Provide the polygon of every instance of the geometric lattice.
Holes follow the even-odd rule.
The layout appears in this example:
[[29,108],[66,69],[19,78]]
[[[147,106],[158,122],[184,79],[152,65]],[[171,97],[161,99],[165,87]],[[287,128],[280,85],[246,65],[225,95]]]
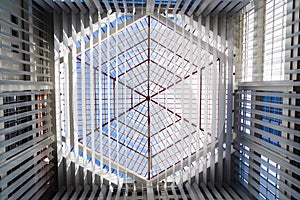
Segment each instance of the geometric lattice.
[[[105,38],[101,42],[101,48],[96,43],[93,50],[93,58],[90,58],[90,50],[86,50],[84,54],[80,54],[77,58],[80,64],[82,56],[85,56],[86,73],[86,83],[90,78],[94,78],[95,88],[95,102],[96,120],[87,115],[88,123],[95,123],[96,130],[90,130],[87,123],[87,145],[91,147],[91,134],[95,135],[95,150],[101,152],[103,156],[137,174],[149,179],[166,170],[190,155],[196,152],[196,142],[200,143],[200,148],[203,147],[203,133],[197,124],[200,113],[196,106],[202,102],[198,95],[200,83],[198,82],[202,66],[197,66],[198,50],[195,41],[183,36],[179,32],[175,33],[173,29],[151,16],[145,16],[132,24],[108,37],[104,34]],[[89,77],[90,62],[93,62],[94,70],[94,77]],[[87,104],[94,99],[85,99]],[[78,78],[82,72],[78,68]],[[89,93],[87,91],[87,98],[91,98]],[[79,93],[83,89],[78,86]],[[83,134],[79,131],[79,139]],[[100,140],[103,144],[100,150]],[[89,115],[88,105],[86,114]],[[118,158],[116,152],[120,152]]]

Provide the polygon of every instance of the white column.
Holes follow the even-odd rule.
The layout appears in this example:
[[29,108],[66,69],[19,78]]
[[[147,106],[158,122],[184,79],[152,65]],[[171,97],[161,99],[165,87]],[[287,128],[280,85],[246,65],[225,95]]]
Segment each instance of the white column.
[[109,174],[110,172],[109,179],[109,185],[111,185],[111,181],[110,179],[112,170],[111,167],[111,150],[110,146],[111,142],[111,125],[110,121],[111,115],[110,116],[111,104],[111,94],[112,92],[110,86],[112,80],[110,78],[110,28],[109,30],[110,24],[110,18],[108,14],[107,15],[107,40],[106,38],[107,44],[107,53],[106,51],[107,57],[107,85],[108,91],[107,89],[108,98],[107,96],[108,102],[108,106],[107,104],[108,112],[108,160]]
[[[176,87],[175,88],[176,84],[176,70],[174,73],[173,80],[174,78],[174,83],[173,83],[174,85],[173,90],[174,100],[173,104],[174,110],[174,117],[173,126],[175,126],[176,116]],[[173,34],[176,39],[177,32],[176,31],[176,26],[177,16],[173,11],[174,21]],[[175,159],[172,167],[173,183],[174,185],[175,181],[175,170],[176,162],[177,160]],[[176,144],[174,139],[173,141],[173,145],[175,148],[176,150]],[[173,52],[173,57],[177,56],[176,55],[175,49]]]
[[96,121],[95,116],[95,84],[94,80],[95,76],[94,61],[94,54],[93,39],[94,41],[93,32],[94,32],[92,20],[92,15],[90,11],[89,13],[89,35],[90,41],[89,39],[90,59],[90,70],[90,96],[90,102],[91,122],[91,134],[92,148],[91,146],[92,152],[92,184],[94,190],[95,188],[95,142],[95,125]]
[[225,103],[226,95],[225,91],[226,75],[226,64],[225,57],[226,37],[226,17],[224,17],[221,21],[221,51],[222,53],[220,59],[220,65],[219,84],[219,88],[220,86],[219,93],[219,104],[220,108],[219,112],[219,116],[218,137],[218,143],[219,141],[218,148],[218,160],[217,179],[220,184],[223,182],[223,148],[224,138],[225,118]]
[[215,138],[217,134],[216,133],[217,128],[216,130],[217,124],[216,122],[217,118],[216,119],[217,111],[217,101],[216,97],[218,88],[217,86],[218,78],[217,73],[218,75],[217,56],[217,51],[218,29],[218,17],[215,17],[213,20],[213,61],[211,77],[212,103],[212,109],[211,114],[212,112],[211,123],[211,148],[210,169],[210,181],[214,186],[215,176],[215,144],[216,140]]
[[68,16],[64,11],[62,16],[63,24],[63,47],[62,51],[63,55],[64,81],[64,90],[65,106],[64,110],[65,118],[65,124],[66,128],[65,133],[65,145],[66,143],[65,149],[66,167],[67,183],[67,187],[70,187],[72,183],[71,182],[71,172],[70,147],[70,115],[69,108],[70,110],[69,104],[70,106],[69,96],[70,98],[69,91],[69,83],[70,85],[69,78],[69,66],[68,39],[68,27],[69,25]]
[[[61,127],[61,108],[60,101],[61,103],[60,92],[60,54],[59,43],[60,45],[59,36],[59,30],[60,28],[58,23],[54,23],[54,56],[55,86],[55,103],[56,109],[55,107],[56,113],[56,131],[57,149],[58,179],[58,185],[60,188],[64,185],[63,166],[62,146]],[[54,15],[54,21],[60,21],[61,19],[58,14],[58,13],[54,12],[53,17]]]
[[193,35],[192,31],[193,27],[193,20],[190,16],[190,21],[189,41],[189,45],[188,47],[190,58],[188,66],[189,66],[190,73],[189,76],[189,95],[188,93],[189,99],[189,114],[188,118],[190,122],[189,128],[188,132],[189,131],[188,156],[188,183],[191,184],[191,155],[192,149],[193,137],[192,133],[193,131],[192,122],[193,124],[192,115],[192,111],[193,91],[192,87],[193,89],[193,52],[194,54],[193,45]]
[[119,185],[123,183],[121,182],[120,181],[120,170],[119,165],[120,161],[119,150],[119,117],[118,119],[119,111],[119,100],[118,102],[119,96],[119,86],[118,82],[119,70],[119,66],[118,58],[119,60],[118,49],[118,37],[119,32],[118,28],[119,28],[118,24],[119,10],[117,10],[116,15],[116,29],[115,38],[116,42],[115,47],[116,55],[115,60],[116,58],[116,65],[115,69],[116,73],[115,96],[115,111],[116,125],[117,137],[116,154],[116,158],[117,172],[118,180],[117,180]]
[[[184,183],[183,182],[183,159],[184,155],[183,151],[184,151],[183,147],[184,145],[183,134],[184,130],[183,125],[185,123],[183,119],[184,119],[184,115],[183,111],[184,107],[184,92],[185,94],[184,85],[184,69],[182,66],[181,77],[180,90],[181,96],[180,94],[181,100],[180,98],[181,106],[181,119],[180,121],[181,125],[180,132],[181,130],[180,139],[180,160],[180,184]],[[185,35],[184,30],[185,32],[184,25],[184,20],[185,16],[183,15],[181,15],[181,26],[182,30],[181,37],[182,41],[181,45],[184,45],[185,41]],[[186,49],[184,47],[182,54],[184,55]]]
[[198,53],[198,58],[197,62],[199,66],[197,76],[197,100],[198,98],[197,105],[197,112],[198,110],[197,117],[197,122],[196,147],[196,159],[195,176],[195,180],[198,186],[199,184],[199,172],[200,174],[199,165],[200,164],[199,161],[200,157],[199,153],[200,149],[200,145],[201,139],[200,141],[201,133],[200,127],[201,117],[201,84],[202,64],[202,49],[201,42],[202,30],[201,17],[202,16],[198,17],[198,35],[197,44],[198,50],[197,55]]
[[87,132],[86,121],[86,77],[85,50],[86,52],[85,46],[85,42],[84,38],[86,35],[85,36],[84,23],[84,15],[81,11],[80,15],[81,35],[80,33],[81,39],[80,37],[81,49],[81,85],[82,91],[81,89],[82,107],[82,134],[83,154],[83,177],[84,185],[88,184],[87,183],[87,166],[86,168],[87,162],[87,155],[86,136]]
[[210,18],[209,16],[204,20],[206,20],[205,25],[205,39],[206,43],[205,48],[205,59],[204,78],[203,76],[204,82],[204,129],[204,142],[203,159],[204,157],[203,164],[203,181],[206,185],[207,183],[207,158],[208,133],[208,120],[209,116],[208,112],[209,112],[208,106],[209,96],[209,78],[210,80],[209,73],[209,56],[210,58],[209,51],[209,44],[210,22]]
[[[100,151],[99,149],[100,155],[100,167],[102,170],[103,166],[103,142],[102,119],[103,121],[102,113],[103,115],[102,108],[102,73],[101,58],[102,54],[101,45],[102,36],[101,29],[101,22],[102,24],[101,13],[99,9],[98,12],[98,69],[99,77],[98,75],[99,81],[99,116],[100,114],[99,119],[100,122],[99,127],[100,137],[99,135]],[[102,186],[103,182],[103,176],[101,176],[100,179],[100,186]]]
[[[126,147],[128,143],[127,134],[127,111],[126,113],[127,107],[126,108],[127,102],[127,73],[126,64],[122,66],[125,68],[124,77],[124,96],[125,98],[123,100],[124,117],[124,121],[125,131],[124,129],[125,137],[125,143]],[[125,176],[126,178],[125,183],[127,188],[128,173],[127,169],[129,164],[128,160],[128,156],[127,156],[129,153],[128,148],[125,148]],[[125,42],[125,62],[122,63],[127,63],[127,42]],[[127,10],[125,10],[125,19],[127,15]],[[125,28],[127,25],[127,20],[125,20]]]
[[233,50],[234,46],[233,41],[234,43],[233,37],[234,29],[233,31],[234,25],[234,18],[232,17],[230,18],[229,19],[229,24],[228,29],[229,31],[228,36],[229,34],[228,49],[228,72],[227,99],[227,120],[226,141],[226,147],[225,168],[225,172],[226,176],[225,178],[227,183],[230,183],[231,162],[231,150],[232,130],[232,123],[233,95]]
[[[166,92],[165,96],[167,99],[165,99],[166,104],[166,108],[169,102],[171,104],[171,102],[170,100],[168,100],[168,85],[166,85],[166,89],[165,94]],[[166,28],[168,31],[169,26],[168,28],[168,23],[169,19],[168,18],[168,11],[166,8],[165,12],[166,16]],[[164,176],[165,182],[164,187],[166,186],[167,174],[167,170],[165,170]],[[159,192],[159,179],[158,177],[157,184],[157,189]],[[176,74],[175,73],[173,73],[172,77],[173,79],[177,76],[173,76]],[[167,45],[165,45],[165,51],[169,51],[167,49]],[[173,111],[175,114],[175,108],[174,106]],[[174,97],[175,98],[175,94]],[[175,99],[173,100],[175,101]],[[171,109],[171,105],[170,106]],[[170,94],[171,96],[171,93]]]
[[76,41],[77,43],[76,32],[77,23],[76,17],[76,13],[72,12],[72,21],[71,25],[72,37],[72,64],[72,87],[73,91],[72,92],[73,94],[72,99],[73,105],[72,109],[73,115],[73,143],[74,147],[75,163],[75,186],[77,186],[80,184],[79,181],[79,159],[78,150],[79,152],[78,143],[78,103],[77,98],[78,100],[77,91],[77,65],[76,50],[77,52]]

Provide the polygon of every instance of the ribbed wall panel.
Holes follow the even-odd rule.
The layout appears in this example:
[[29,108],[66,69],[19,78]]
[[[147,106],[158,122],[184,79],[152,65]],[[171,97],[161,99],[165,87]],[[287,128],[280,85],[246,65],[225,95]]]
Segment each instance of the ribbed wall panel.
[[295,0],[279,1],[269,0],[254,3],[250,9],[240,18],[243,23],[241,46],[243,50],[240,55],[243,62],[241,67],[237,69],[237,90],[235,94],[235,131],[238,136],[234,143],[236,151],[235,156],[235,179],[248,190],[250,197],[262,199],[298,199],[300,195],[300,148],[299,91],[299,37],[299,1]]
[[[52,40],[51,14],[47,12],[30,0],[23,0],[9,1],[0,1],[0,80],[0,190],[0,199],[15,199],[20,198],[29,199],[38,193],[41,197],[53,181],[54,170],[53,155],[54,148],[53,143],[55,140],[52,133],[51,112],[50,104],[53,102],[50,99],[52,87],[51,77],[52,63],[52,54],[50,48]],[[40,188],[43,188],[40,193]]]

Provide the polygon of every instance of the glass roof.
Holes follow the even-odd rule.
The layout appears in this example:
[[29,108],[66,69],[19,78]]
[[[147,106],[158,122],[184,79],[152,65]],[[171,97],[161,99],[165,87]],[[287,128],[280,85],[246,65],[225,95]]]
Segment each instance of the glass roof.
[[[196,105],[201,101],[198,96],[198,77],[202,66],[197,66],[198,48],[195,41],[191,41],[160,21],[153,17],[145,16],[127,27],[107,37],[107,32],[103,33],[104,37],[100,44],[95,44],[93,50],[93,58],[91,58],[89,49],[77,56],[77,72],[79,113],[81,113],[82,97],[81,63],[83,55],[85,60],[86,104],[90,105],[91,101],[95,101],[96,120],[95,124],[96,130],[91,130],[90,122],[92,124],[90,106],[86,106],[87,120],[87,146],[92,146],[91,134],[94,134],[96,151],[101,152],[106,157],[126,168],[146,178],[148,177],[148,163],[151,159],[150,177],[153,177],[177,163],[183,158],[187,157],[190,149],[192,154],[196,152],[197,132],[197,116],[201,115]],[[89,80],[94,78],[95,88],[95,94],[91,98]],[[82,117],[79,116],[79,141],[82,141]],[[200,133],[200,148],[202,148],[204,135],[201,128]],[[90,77],[91,62],[93,62],[94,77]],[[101,139],[103,145],[101,151],[100,146]],[[150,149],[150,158],[147,150]],[[115,152],[119,152],[119,158]]]

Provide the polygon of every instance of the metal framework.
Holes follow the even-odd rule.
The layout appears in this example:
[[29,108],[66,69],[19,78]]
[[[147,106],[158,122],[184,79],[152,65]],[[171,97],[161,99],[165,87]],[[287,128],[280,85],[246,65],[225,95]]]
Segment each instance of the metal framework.
[[[212,125],[207,128],[207,145],[211,142],[210,132],[217,123],[218,105],[218,81],[202,83],[200,73],[207,68],[207,76],[213,73],[217,76],[219,66],[215,51],[214,57],[209,52],[207,62],[200,66],[196,59],[199,47],[193,37],[191,30],[189,38],[184,36],[185,29],[189,30],[191,27],[181,28],[182,32],[175,32],[172,27],[168,27],[156,17],[148,15],[139,19],[130,25],[120,30],[116,29],[111,35],[107,29],[100,43],[95,43],[82,53],[77,56],[77,77],[84,77],[76,80],[82,85],[77,91],[77,99],[83,107],[78,107],[78,113],[85,111],[88,124],[84,125],[79,118],[78,127],[87,126],[86,132],[79,131],[78,141],[87,147],[92,148],[110,161],[122,166],[148,179],[148,180],[175,165],[182,159],[190,159],[192,155],[203,148],[204,131],[198,120],[203,120],[199,105],[200,101],[208,102],[215,111],[208,116],[207,123]],[[198,93],[203,84],[208,90],[215,90],[206,99],[200,100]],[[211,63],[215,63],[216,72],[212,70]],[[94,91],[84,95],[82,87],[87,91]],[[192,47],[188,53],[183,52],[187,47]],[[95,87],[91,90],[91,80],[93,80]],[[114,24],[119,24],[121,19],[117,19]],[[96,118],[92,118],[93,113],[97,113]],[[83,83],[83,78],[90,80]],[[106,165],[110,168],[108,162],[101,165]],[[89,102],[84,103],[82,98]],[[100,109],[102,121],[100,121]]]
[[[299,195],[299,127],[298,112],[299,86],[298,82],[299,48],[299,2],[295,0],[271,0],[261,1],[235,0],[226,1],[218,0],[159,1],[149,0],[134,1],[100,0],[73,1],[31,0],[2,0],[0,4],[0,152],[0,199],[34,199],[43,198],[44,192],[56,187],[56,178],[59,190],[54,199],[98,198],[117,199],[124,195],[130,199],[178,199],[228,199],[269,198],[296,199]],[[247,196],[239,191],[240,187],[245,187]]]

